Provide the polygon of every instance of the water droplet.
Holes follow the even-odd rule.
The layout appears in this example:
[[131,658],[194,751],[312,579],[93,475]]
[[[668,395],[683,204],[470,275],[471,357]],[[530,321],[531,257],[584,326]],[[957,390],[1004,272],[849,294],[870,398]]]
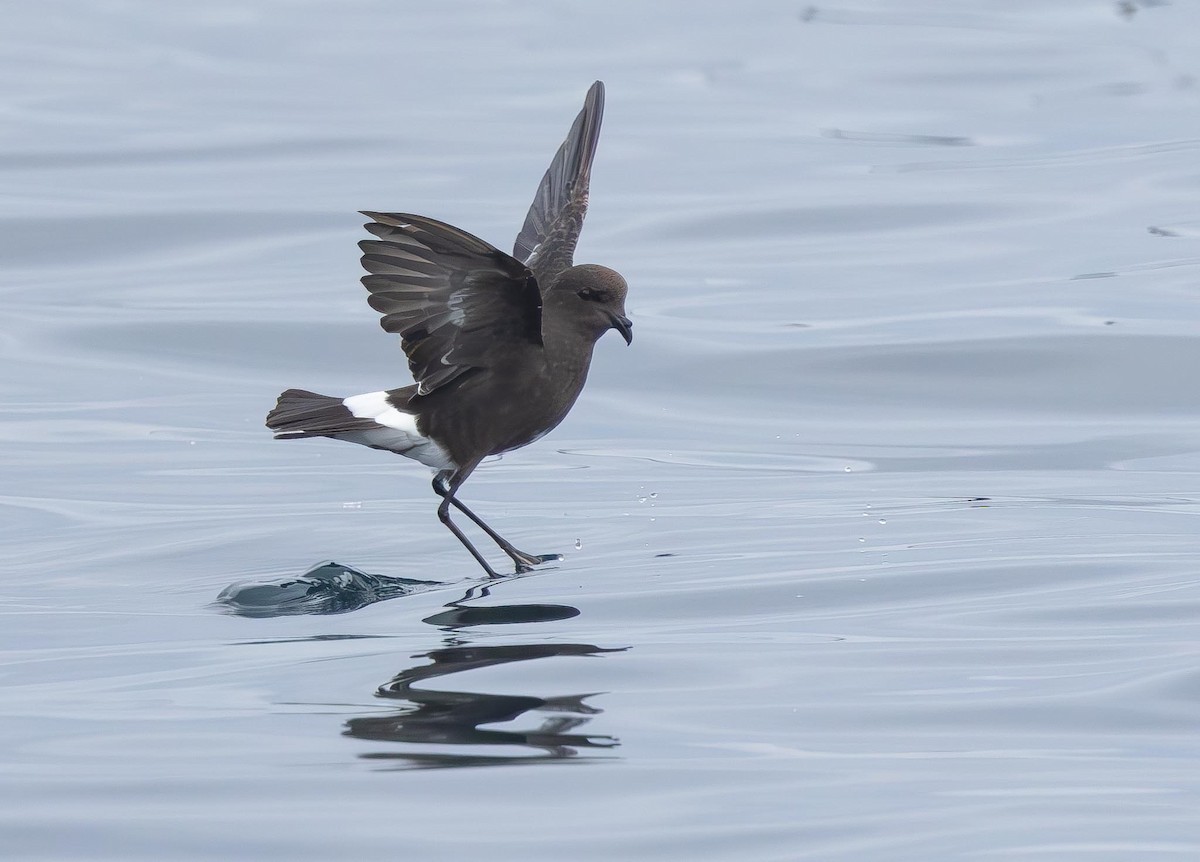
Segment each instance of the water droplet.
[[581,550],[583,546],[581,539],[577,538],[575,541],[574,546],[576,550]]
[[867,540],[863,537],[860,537],[858,540],[859,543],[865,543],[866,541]]
[[845,468],[844,466],[844,471],[848,473],[852,471],[852,469],[850,466],[846,466]]
[[882,525],[886,525],[887,521],[886,519],[879,519],[878,523]]
[[657,498],[658,494],[657,492],[651,492],[649,496],[652,499]]
[[351,501],[349,502],[343,502],[342,506],[344,510],[345,509],[361,509],[363,504],[359,501]]

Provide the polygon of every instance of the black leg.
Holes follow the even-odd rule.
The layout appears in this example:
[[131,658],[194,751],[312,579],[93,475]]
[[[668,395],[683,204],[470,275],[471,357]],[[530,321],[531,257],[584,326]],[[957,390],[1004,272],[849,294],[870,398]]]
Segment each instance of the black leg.
[[433,482],[433,490],[443,499],[437,510],[438,518],[459,540],[483,568],[490,578],[498,578],[503,577],[493,570],[486,560],[452,521],[449,514],[449,507],[453,499],[453,487],[449,481],[450,471],[444,471],[438,473]]
[[513,560],[517,567],[518,573],[527,571],[532,567],[548,561],[562,560],[562,556],[557,554],[538,555],[525,553],[516,548],[494,530],[453,495],[449,499],[452,505],[461,511],[494,540],[499,547]]
[[493,578],[500,577],[454,523],[450,519],[448,506],[452,505],[463,513],[486,533],[513,561],[518,574],[530,571],[533,566],[546,562],[562,559],[561,555],[532,555],[519,550],[500,535],[456,498],[455,493],[463,479],[455,477],[452,471],[446,470],[438,473],[433,482],[434,491],[443,498],[438,510],[439,520],[448,527],[488,573]]

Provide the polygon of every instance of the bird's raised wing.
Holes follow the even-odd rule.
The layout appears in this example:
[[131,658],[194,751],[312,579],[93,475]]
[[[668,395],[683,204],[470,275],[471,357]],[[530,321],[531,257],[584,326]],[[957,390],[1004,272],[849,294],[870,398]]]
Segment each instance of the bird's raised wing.
[[427,394],[473,368],[487,368],[516,347],[541,344],[541,294],[532,272],[524,264],[476,237],[450,225],[422,216],[363,212],[374,221],[364,227],[378,239],[360,241],[362,266],[370,273],[361,280],[370,293],[369,305],[382,314],[382,329],[399,334],[420,394]]
[[597,80],[589,90],[583,107],[541,181],[514,247],[514,256],[530,268],[544,287],[548,287],[556,276],[572,265],[574,251],[586,213],[592,163],[598,143],[604,106],[604,84]]

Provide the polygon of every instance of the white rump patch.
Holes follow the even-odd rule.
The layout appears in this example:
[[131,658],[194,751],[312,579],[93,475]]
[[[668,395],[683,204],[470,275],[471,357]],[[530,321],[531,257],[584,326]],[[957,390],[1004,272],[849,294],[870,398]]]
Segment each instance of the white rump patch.
[[416,419],[414,415],[401,412],[390,404],[385,390],[349,397],[343,400],[343,404],[355,418],[371,419],[380,424],[426,440],[417,429]]
[[369,419],[379,424],[380,428],[337,434],[339,438],[375,448],[388,450],[411,458],[436,469],[449,469],[456,466],[444,449],[431,439],[421,434],[417,427],[416,416],[397,409],[389,403],[386,391],[380,391],[349,397],[343,400],[343,404],[355,418]]

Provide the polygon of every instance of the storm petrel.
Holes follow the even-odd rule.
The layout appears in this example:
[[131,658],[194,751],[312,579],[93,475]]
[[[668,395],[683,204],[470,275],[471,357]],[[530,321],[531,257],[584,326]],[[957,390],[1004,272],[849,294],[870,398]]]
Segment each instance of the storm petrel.
[[329,437],[401,454],[437,470],[432,487],[440,499],[437,515],[491,577],[500,577],[449,516],[452,505],[482,529],[513,560],[518,574],[560,555],[532,555],[517,549],[456,498],[458,489],[484,458],[528,445],[556,427],[568,413],[584,386],[596,341],[611,328],[631,344],[633,327],[625,312],[626,282],[616,271],[596,264],[573,265],[573,255],[587,208],[590,177],[602,120],[605,87],[597,81],[540,183],[511,256],[459,228],[419,215],[364,212],[372,221],[364,226],[374,238],[360,242],[369,305],[382,315],[383,330],[399,334],[415,384],[341,399],[292,388],[282,393],[265,422],[278,439]]

